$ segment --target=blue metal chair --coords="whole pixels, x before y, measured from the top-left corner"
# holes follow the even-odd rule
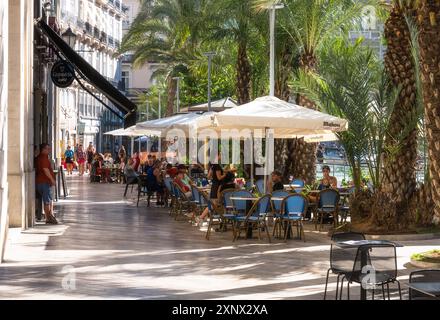
[[[322,229],[323,220],[325,216],[329,217],[332,216],[335,229],[338,224],[338,216],[339,204],[340,196],[338,191],[333,189],[327,189],[320,191],[319,196],[317,212],[317,215],[315,219],[315,231],[317,228],[318,220],[320,225],[319,230],[320,232]]]
[[[209,221],[208,224],[208,228],[205,237],[208,241],[210,236],[211,230],[214,225],[218,225],[220,229],[223,224],[224,226],[224,220],[222,216],[222,215],[217,213],[215,204],[212,201],[204,191],[200,191],[201,198],[202,198],[204,203],[206,203],[208,210],[208,217]],[[233,230],[233,234],[234,232],[234,225],[232,223]]]
[[[192,209],[193,208],[192,199],[188,198],[177,183],[173,182],[173,187],[175,196],[177,200],[177,205],[175,215],[175,220],[177,220],[178,216],[184,216],[184,210],[188,211]],[[194,215],[192,215],[191,220],[192,220],[196,219]]]
[[[270,210],[270,195],[265,195],[258,200],[254,203],[249,211],[246,216],[237,216],[236,221],[234,241],[238,239],[240,235],[241,226],[243,226],[245,230],[249,231],[255,228],[258,230],[258,239],[261,240],[261,230],[265,229],[269,242],[271,242],[271,239],[266,222],[266,218]]]
[[[236,216],[245,215],[246,215],[248,207],[247,201],[243,200],[232,200],[233,212]],[[249,198],[253,198],[255,196],[249,191],[245,190],[241,190],[239,191],[235,191],[232,196],[235,197]]]
[[[256,191],[260,193],[260,194],[264,194],[265,193],[264,190],[264,179],[258,179],[260,180],[256,181],[255,185],[256,187]]]
[[[281,226],[280,222],[281,216],[282,201],[278,200],[273,200],[273,198],[284,198],[288,196],[289,196],[289,192],[280,190],[277,190],[272,193],[271,203],[272,205],[272,209],[273,215],[275,219],[273,231],[273,236],[275,236],[275,232],[278,230],[279,231],[278,236],[280,236],[281,230]],[[279,227],[278,229],[276,228]]]
[[[164,180],[164,184],[166,188],[171,199],[169,215],[173,215],[173,211],[175,208],[176,204],[176,200],[175,193],[173,187],[173,182],[172,178],[168,177],[167,176]]]
[[[297,193],[301,193],[304,187],[305,187],[305,183],[303,179],[295,179],[291,182],[291,186],[295,186],[296,187],[292,187],[292,191],[293,190]]]
[[[281,222],[284,226],[284,240],[287,241],[287,236],[291,231],[292,226],[297,226],[297,233],[300,240],[303,239],[305,243],[305,236],[303,222],[304,217],[307,211],[308,205],[308,201],[303,195],[297,194],[293,194],[285,198],[282,203],[282,213]]]
[[[341,204],[339,208],[339,212],[341,217],[341,223],[346,223],[347,218],[349,215],[350,207],[347,197],[345,197],[344,198],[342,202],[341,200]],[[349,196],[348,197],[350,197],[354,194],[356,189],[355,187],[352,187],[348,189]]]

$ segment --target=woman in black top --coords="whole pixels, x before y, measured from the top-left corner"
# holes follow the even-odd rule
[[[210,197],[212,199],[217,199],[218,197],[218,192],[220,187],[227,175],[219,164],[211,164],[210,169],[207,177],[212,179],[212,183]],[[220,163],[220,155],[219,153],[217,163]]]

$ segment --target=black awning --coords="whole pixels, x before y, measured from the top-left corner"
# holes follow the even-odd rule
[[[136,124],[137,116],[137,106],[109,82],[84,59],[74,50],[49,26],[42,20],[38,20],[36,25],[44,35],[48,37],[51,43],[60,54],[69,62],[73,65],[77,73],[81,75],[82,78],[92,85],[112,102],[124,115],[124,127],[127,128]]]

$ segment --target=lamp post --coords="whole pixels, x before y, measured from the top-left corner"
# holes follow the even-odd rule
[[[270,10],[270,96],[275,96],[275,26],[276,14],[276,10],[284,8],[284,5],[279,3],[275,3],[271,6],[267,8]]]
[[[181,112],[180,111],[180,80],[183,78],[179,77],[174,77],[173,79],[177,81],[177,113]]]
[[[211,112],[211,71],[212,61],[213,57],[217,54],[214,52],[208,52],[203,54],[207,57],[208,57],[208,112]]]

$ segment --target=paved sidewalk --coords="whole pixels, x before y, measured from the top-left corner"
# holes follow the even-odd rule
[[[135,191],[126,200],[122,198],[124,186],[115,184],[90,184],[87,177],[81,178],[74,176],[67,178],[72,197],[55,205],[58,217],[62,224],[55,226],[41,225],[22,233],[18,230],[11,230],[6,250],[5,263],[0,266],[0,299],[322,299],[329,256],[329,238],[323,233],[315,233],[311,227],[306,231],[307,243],[293,239],[286,243],[275,240],[271,245],[265,240],[240,240],[233,244],[231,233],[212,233],[210,242],[205,240],[203,232],[186,222],[172,220],[165,209],[147,208],[142,201],[138,209],[135,204]],[[405,247],[398,249],[401,279],[405,282],[410,270],[406,269],[410,253],[434,248],[440,241],[404,242]],[[329,295],[334,296],[335,280],[332,276]],[[354,287],[351,291],[352,300],[358,298],[358,289]]]

